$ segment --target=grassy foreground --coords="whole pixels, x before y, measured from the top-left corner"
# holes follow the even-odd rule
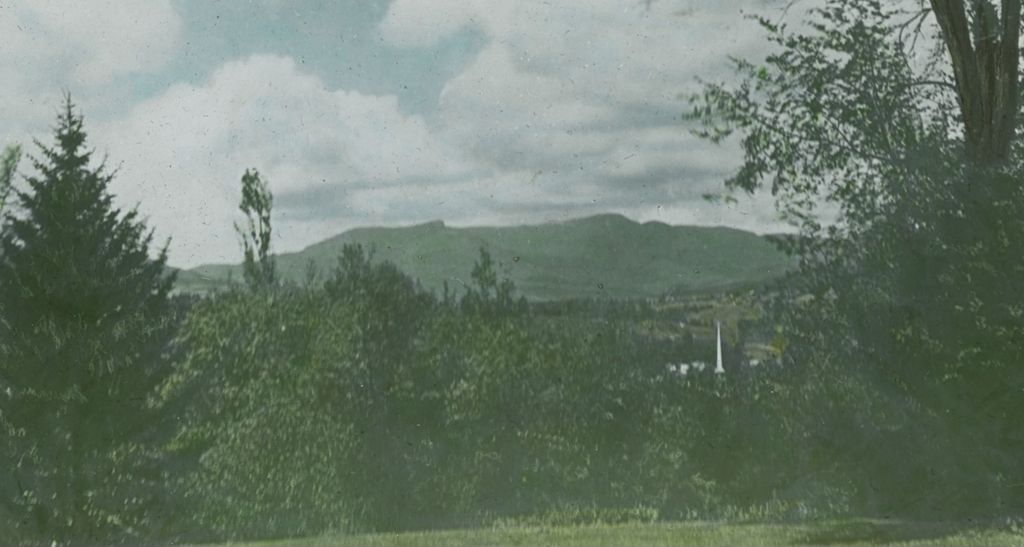
[[[560,546],[797,546],[824,545],[865,546],[1003,546],[1024,545],[1024,532],[930,523],[914,523],[873,520],[845,520],[810,524],[736,524],[696,523],[601,525],[573,527],[486,529],[338,536],[294,540],[230,544],[237,546],[265,547],[426,546],[511,546],[515,545]]]

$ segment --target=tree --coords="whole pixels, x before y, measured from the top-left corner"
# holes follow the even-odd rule
[[[175,415],[174,436],[165,448],[184,471],[169,478],[169,486],[180,492],[184,510],[177,528],[188,533],[184,541],[197,543],[229,539],[309,536],[348,528],[362,505],[351,502],[351,483],[363,474],[350,464],[349,454],[358,437],[352,434],[354,414],[362,409],[350,403],[350,397],[366,392],[351,380],[346,366],[351,358],[349,340],[357,326],[342,307],[333,305],[320,288],[279,287],[268,291],[231,290],[204,300],[192,309],[177,336],[184,353],[174,364],[174,371],[153,397],[164,412]]]
[[[149,255],[152,238],[135,210],[123,212],[114,207],[108,186],[113,177],[103,165],[92,167],[93,153],[85,147],[83,119],[67,96],[54,131],[55,147],[39,144],[41,157],[31,159],[37,173],[26,177],[27,190],[15,191],[20,207],[17,215],[8,215],[0,241],[0,393],[0,412],[7,430],[0,453],[9,476],[4,478],[2,503],[14,520],[4,526],[11,541],[97,543],[129,538],[144,525],[139,513],[152,499],[143,494],[146,484],[160,480],[156,475],[143,476],[139,462],[145,458],[141,442],[149,432],[143,401],[161,371],[169,324],[166,315],[173,276],[166,273],[166,248],[155,259]]]
[[[509,278],[500,278],[491,255],[485,248],[481,247],[479,251],[479,257],[470,274],[474,284],[465,287],[465,293],[461,301],[463,309],[476,313],[482,317],[498,317],[506,315],[523,314],[527,308],[525,298],[515,299],[515,285]]]
[[[848,462],[884,484],[902,479],[900,491],[883,489],[867,506],[900,510],[995,511],[1024,501],[1009,485],[1021,479],[1012,463],[1024,454],[1024,440],[1014,418],[1022,409],[1012,394],[1024,385],[1024,373],[1016,362],[1024,347],[1024,330],[1018,318],[1024,302],[1018,287],[1024,268],[1024,191],[1019,182],[1024,171],[1017,139],[1020,3],[1006,0],[997,10],[993,2],[932,1],[929,8],[910,15],[880,1],[832,0],[812,12],[808,31],[799,34],[767,19],[760,20],[775,47],[764,63],[736,62],[743,79],[739,86],[707,85],[695,99],[691,118],[703,122],[697,133],[716,142],[739,133],[744,163],[726,187],[735,192],[770,188],[782,215],[801,230],[786,247],[802,264],[780,316],[789,342],[786,357],[794,376],[828,377],[802,368],[828,370],[855,392],[878,394],[871,398],[849,396],[848,427],[873,448],[875,461],[899,461],[899,465],[869,465],[870,457]],[[911,62],[914,39],[904,31],[917,28],[931,15],[938,23],[937,43],[945,47],[920,69]],[[912,460],[905,458],[906,444],[891,442],[894,429],[926,448]],[[835,459],[846,459],[852,445],[837,442],[831,449]],[[813,306],[795,306],[796,295],[813,296]],[[947,481],[929,480],[929,471],[945,469]],[[807,435],[820,433],[809,419]],[[876,423],[875,429],[865,429],[857,423]],[[889,416],[884,427],[875,416]],[[836,213],[822,214],[825,203]]]
[[[271,215],[273,197],[266,182],[262,180],[258,171],[247,169],[242,178],[242,198],[239,208],[246,217],[246,228],[244,229],[236,223],[235,228],[241,239],[244,255],[244,279],[250,288],[264,288],[272,286],[276,283],[276,265],[270,250],[272,232]]]
[[[359,245],[345,245],[336,267],[323,283],[302,287],[286,285],[260,291],[232,290],[207,299],[192,310],[177,339],[184,353],[155,399],[168,410],[180,409],[171,451],[193,468],[179,479],[196,524],[215,537],[226,539],[302,536],[360,527],[378,529],[404,522],[424,506],[413,505],[409,468],[426,458],[425,424],[440,411],[435,376],[439,373],[422,353],[422,332],[437,310],[435,299],[390,263],[374,263]]]
[[[930,5],[941,30],[941,37],[948,51],[964,128],[966,152],[969,158],[980,163],[1002,162],[1008,160],[1016,131],[1018,113],[1021,13],[1021,0],[1001,0],[999,11],[991,0],[973,0],[969,9],[963,0],[930,0]]]
[[[13,188],[14,178],[21,155],[21,150],[19,146],[10,146],[5,149],[3,154],[0,158],[0,216],[5,211],[7,201]]]
[[[814,206],[828,200],[842,208],[839,220],[866,225],[880,212],[872,208],[938,155],[968,157],[978,166],[997,166],[1008,160],[1017,130],[1020,4],[1017,0],[1004,0],[999,12],[989,0],[975,0],[969,10],[962,0],[932,0],[931,7],[902,20],[904,12],[879,1],[830,0],[823,8],[813,10],[812,34],[788,34],[786,26],[759,19],[779,52],[768,56],[763,66],[739,59],[735,68],[746,77],[741,86],[706,85],[703,94],[692,97],[695,108],[689,117],[704,122],[698,134],[717,142],[741,132],[745,163],[727,187],[749,192],[768,184],[788,218],[813,231],[821,228]],[[937,38],[949,52],[948,64],[937,55],[921,70],[912,69],[910,58],[916,39],[905,34],[906,27],[921,28],[924,19],[933,12],[941,31]]]

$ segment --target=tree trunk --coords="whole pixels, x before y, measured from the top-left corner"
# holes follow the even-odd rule
[[[1002,0],[999,14],[990,0],[971,0],[971,8],[966,7],[964,0],[930,0],[951,60],[964,125],[967,155],[973,161],[980,164],[1000,163],[1007,160],[1015,134],[1018,103],[1018,77],[1021,12],[1021,0]]]

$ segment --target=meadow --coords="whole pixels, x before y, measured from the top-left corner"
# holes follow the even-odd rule
[[[434,547],[543,545],[553,547],[645,545],[655,547],[684,546],[725,547],[747,546],[784,547],[809,547],[819,545],[840,545],[850,547],[909,547],[939,545],[954,547],[976,547],[1024,545],[1024,532],[1003,528],[938,523],[861,519],[847,519],[803,524],[771,524],[710,522],[602,525],[551,527],[521,527],[400,533],[396,534],[331,535],[291,540],[225,544],[237,547]]]

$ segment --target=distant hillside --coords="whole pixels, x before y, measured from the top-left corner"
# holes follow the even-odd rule
[[[470,273],[482,247],[486,247],[505,274],[513,280],[519,292],[531,299],[545,300],[588,297],[654,297],[674,289],[701,291],[764,282],[778,277],[792,267],[792,262],[763,237],[741,230],[718,227],[671,226],[658,222],[638,223],[619,215],[606,214],[570,221],[527,226],[452,228],[439,221],[410,227],[353,229],[297,252],[278,255],[278,268],[285,277],[299,282],[306,277],[307,264],[311,259],[323,274],[332,270],[344,244],[357,242],[374,251],[375,260],[388,260],[432,290],[439,292],[445,279],[455,291],[470,281]],[[238,282],[242,279],[240,266],[208,265],[179,273],[180,290],[203,292],[225,285],[229,275]]]

